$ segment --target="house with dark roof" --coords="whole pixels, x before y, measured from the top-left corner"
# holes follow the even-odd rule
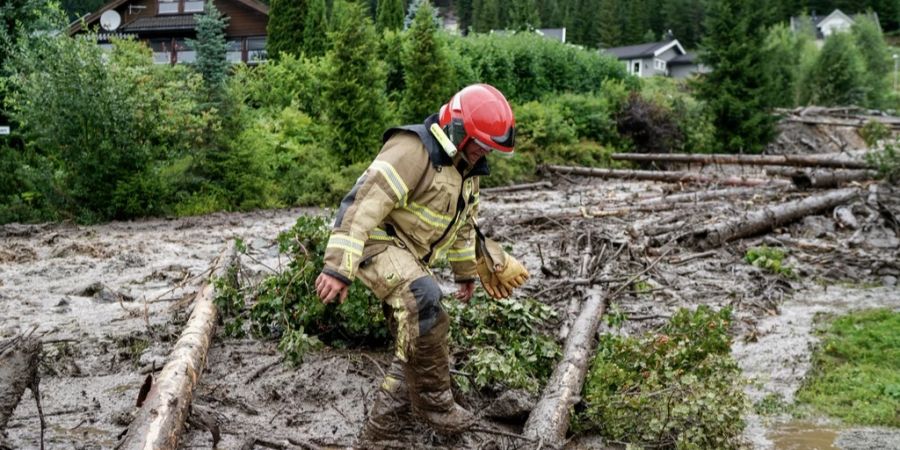
[[[873,12],[850,15],[845,14],[840,9],[835,9],[832,13],[826,16],[819,16],[814,12],[808,16],[791,17],[790,22],[791,30],[795,32],[810,32],[814,34],[817,42],[821,45],[828,36],[840,32],[848,32],[855,23],[862,18],[867,18],[873,21],[880,30],[880,22],[877,13]]]
[[[110,38],[134,38],[148,43],[152,50],[154,61],[161,64],[191,63],[196,60],[196,51],[189,46],[188,39],[196,39],[196,14],[203,14],[205,1],[201,0],[112,0],[97,10],[72,23],[68,29],[68,35],[88,35],[96,39],[98,44],[105,47],[110,46]],[[215,5],[223,15],[230,17],[225,31],[227,46],[227,59],[234,63],[244,62],[252,64],[266,59],[266,34],[269,7],[257,0],[214,0]]]
[[[686,51],[676,39],[669,39],[664,41],[604,49],[600,52],[616,57],[620,61],[624,63],[628,72],[639,77],[660,76],[667,76],[675,78],[684,78],[694,74],[709,72],[706,68],[698,63],[695,54]]]

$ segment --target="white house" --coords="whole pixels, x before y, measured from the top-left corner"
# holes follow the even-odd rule
[[[806,30],[813,32],[818,43],[821,45],[827,37],[835,33],[850,31],[853,24],[862,17],[867,17],[871,20],[880,28],[880,24],[878,16],[875,12],[860,14],[856,14],[851,16],[844,13],[840,9],[835,9],[832,13],[824,17],[818,16],[814,13],[809,16],[791,17],[790,24],[792,31],[799,32]]]
[[[620,61],[624,63],[629,73],[640,77],[659,76],[667,76],[675,78],[684,78],[694,74],[709,72],[706,68],[697,62],[695,54],[687,52],[675,38],[664,41],[604,49],[601,52],[614,56]]]

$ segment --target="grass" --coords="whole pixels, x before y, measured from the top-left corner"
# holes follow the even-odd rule
[[[851,424],[900,427],[900,313],[884,309],[878,309],[854,313],[834,319],[822,330],[822,343],[813,355],[813,370],[797,395],[798,402],[807,405],[813,409]]]

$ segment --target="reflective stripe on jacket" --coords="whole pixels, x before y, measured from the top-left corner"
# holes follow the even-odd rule
[[[325,253],[325,272],[349,284],[354,279],[360,262],[384,249],[386,244],[405,247],[425,266],[446,257],[458,282],[475,280],[475,234],[474,225],[479,199],[478,177],[490,173],[484,157],[471,168],[459,154],[451,160],[427,129],[436,119],[436,115],[428,118],[424,124],[390,129],[385,135],[383,148],[341,203]]]

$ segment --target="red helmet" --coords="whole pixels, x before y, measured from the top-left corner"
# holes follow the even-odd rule
[[[515,137],[515,120],[511,107],[501,92],[492,86],[485,84],[477,84],[466,87],[453,96],[449,102],[441,107],[439,117],[439,124],[460,151],[467,143],[472,138],[483,147],[509,154],[513,153]]]

